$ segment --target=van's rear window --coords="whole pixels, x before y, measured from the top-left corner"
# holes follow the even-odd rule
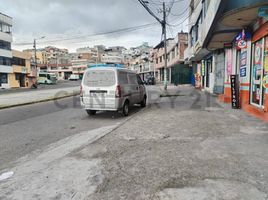
[[[94,71],[90,71],[86,72],[84,79],[84,83],[86,86],[93,87],[104,87],[111,86],[115,85],[115,72],[111,70],[98,70]]]

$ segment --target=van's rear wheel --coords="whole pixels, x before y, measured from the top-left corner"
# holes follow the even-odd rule
[[[126,100],[123,106],[123,110],[121,111],[123,111],[123,115],[126,116],[130,115],[129,114],[129,102],[127,101]]]
[[[140,102],[141,107],[146,107],[146,101],[147,99],[145,95],[144,97],[141,103]]]
[[[93,116],[91,115],[96,115],[96,110],[86,110],[88,114],[88,115]]]

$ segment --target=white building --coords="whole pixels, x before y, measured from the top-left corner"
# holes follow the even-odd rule
[[[101,56],[101,62],[104,63],[111,64],[109,63],[115,64],[119,63],[123,63],[123,56],[121,54],[114,52],[116,53],[112,52],[108,52],[110,53],[106,53]]]
[[[1,13],[0,14],[0,88],[9,88],[9,85],[8,74],[13,72],[12,63],[12,53],[11,48],[12,36],[11,32],[12,22],[12,18],[8,16]]]
[[[223,2],[220,0],[206,0],[202,1],[198,0],[190,0],[189,35],[189,45],[187,50],[186,48],[184,59],[189,63],[193,65],[195,71],[200,71],[201,79],[201,84],[203,89],[209,92],[221,93],[223,89],[223,76],[216,76],[216,74],[221,74],[224,66],[224,51],[213,52],[213,50],[218,48],[216,46],[222,45],[226,38],[222,37],[214,38],[213,33],[217,31],[211,30],[220,26],[214,24],[218,21],[216,15],[223,6]],[[215,69],[216,62],[221,62],[217,65],[222,67]]]

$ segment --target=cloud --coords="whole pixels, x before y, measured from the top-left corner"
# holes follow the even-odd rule
[[[0,0],[0,12],[4,13],[13,17],[13,29],[14,43],[20,43],[31,42],[35,38],[45,35],[46,39],[42,41],[57,39],[72,37],[116,30],[155,22],[156,20],[151,16],[147,12],[136,0],[26,0]],[[152,46],[160,41],[161,33],[160,25],[142,30],[137,30],[134,32],[128,32],[120,34],[116,34],[106,35],[105,37],[83,38],[73,41],[63,41],[55,42],[54,45],[70,48],[72,50],[80,46],[86,46],[102,43],[107,46],[118,44],[128,47],[138,45],[144,41],[148,41]],[[181,13],[186,7],[189,0],[185,0],[180,2],[175,1],[172,11],[173,14]],[[150,0],[149,6],[160,18],[162,14],[157,12],[161,8],[160,1],[154,1]],[[180,22],[181,18],[169,15],[170,21],[176,21]],[[173,34],[181,29],[187,30],[186,26],[178,27],[173,28]],[[12,45],[20,49],[32,46]],[[171,0],[169,0],[166,5],[170,5]],[[39,43],[44,46],[47,44]]]

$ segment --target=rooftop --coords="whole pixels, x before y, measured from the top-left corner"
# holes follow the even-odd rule
[[[1,12],[0,11],[0,15],[3,15],[4,16],[12,19],[13,18],[9,16],[5,14],[4,14]]]

